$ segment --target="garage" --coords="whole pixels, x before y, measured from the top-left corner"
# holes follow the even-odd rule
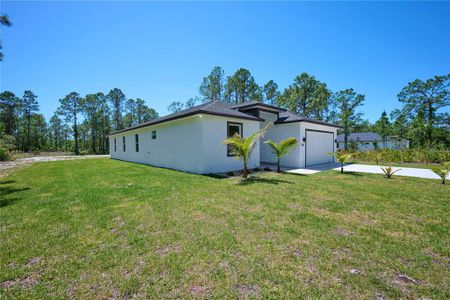
[[[316,130],[306,129],[305,135],[306,139],[305,148],[305,162],[306,166],[318,165],[319,164],[331,163],[334,161],[334,157],[328,153],[334,152],[334,133],[332,132]]]

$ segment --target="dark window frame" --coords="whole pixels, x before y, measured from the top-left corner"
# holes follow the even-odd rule
[[[158,131],[154,130],[151,132],[152,136],[152,140],[156,140],[157,138],[157,132]]]
[[[123,143],[123,152],[126,152],[126,138],[124,135],[122,139]]]
[[[135,151],[138,152],[139,152],[139,134],[135,134]]]
[[[243,123],[239,122],[234,122],[228,121],[227,123],[226,130],[226,134],[227,138],[230,138],[232,136],[229,136],[229,127],[230,125],[237,126],[241,129],[240,130],[239,134],[243,137]],[[229,145],[227,145],[227,157],[233,157],[233,155],[231,153],[231,146]]]
[[[115,137],[114,139],[114,152],[118,151],[117,150],[117,142]]]

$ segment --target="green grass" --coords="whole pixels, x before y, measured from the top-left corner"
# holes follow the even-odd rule
[[[450,222],[450,185],[440,185],[439,181],[401,177],[388,180],[379,175],[357,174],[341,174],[332,171],[306,176],[270,173],[260,174],[245,182],[237,178],[222,179],[173,171],[106,159],[42,162],[19,170],[0,181],[0,298],[76,298],[87,299],[112,297],[163,298],[371,298],[378,296],[393,298],[450,298],[449,228]],[[400,281],[400,273],[413,278],[417,283]],[[352,274],[351,269],[359,270],[361,274]]]

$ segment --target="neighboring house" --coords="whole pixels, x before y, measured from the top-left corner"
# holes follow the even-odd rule
[[[388,136],[384,140],[379,134],[371,132],[367,132],[365,133],[353,133],[349,134],[348,139],[348,148],[351,148],[350,143],[354,144],[355,148],[362,151],[380,149],[409,149],[409,141],[405,139]],[[339,134],[337,137],[337,149],[344,149],[344,134]]]
[[[219,101],[214,101],[203,104],[154,120],[132,127],[115,132],[110,135],[110,150],[111,158],[201,174],[234,171],[242,169],[242,162],[233,158],[227,145],[221,143],[224,139],[238,133],[246,138],[270,122],[275,123],[263,137],[262,141],[270,139],[277,142],[288,137],[295,137],[298,141],[298,146],[282,160],[282,166],[299,168],[311,165],[333,162],[334,158],[329,152],[335,152],[336,132],[339,126],[297,115],[278,107],[256,102],[252,102],[236,105]],[[276,158],[267,145],[259,142],[256,146],[248,165],[250,169],[259,167],[261,162],[276,163]]]

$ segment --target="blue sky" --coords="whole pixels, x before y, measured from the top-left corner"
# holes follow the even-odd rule
[[[115,87],[121,88],[129,98],[141,97],[162,115],[167,114],[167,107],[173,100],[182,101],[197,95],[201,80],[217,65],[222,66],[228,76],[240,67],[248,68],[260,85],[273,78],[281,88],[287,87],[296,75],[306,72],[327,83],[333,91],[349,88],[366,95],[366,102],[362,110],[370,121],[376,120],[384,109],[388,111],[400,106],[396,96],[403,86],[417,78],[423,79],[450,73],[450,3],[388,2],[322,2],[247,3],[125,2],[9,2],[1,1],[1,11],[9,15],[13,27],[1,29],[5,57],[1,65],[0,90],[9,90],[21,96],[25,89],[31,89],[38,95],[42,113],[49,119],[58,105],[58,99],[73,91],[85,94],[100,91],[106,92]]]

